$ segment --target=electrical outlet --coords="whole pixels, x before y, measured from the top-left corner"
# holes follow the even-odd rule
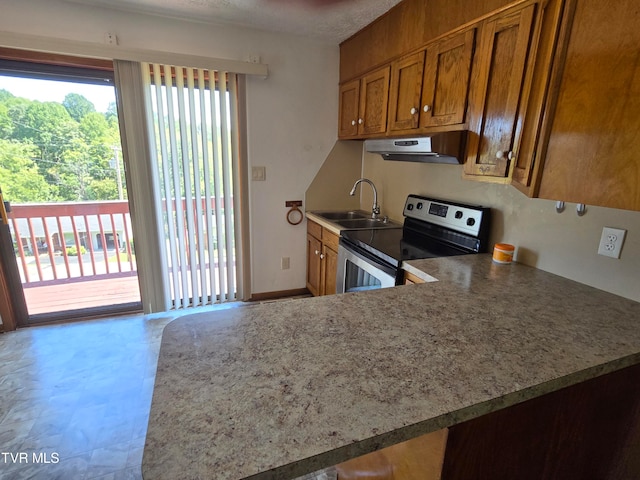
[[[110,45],[118,45],[118,40],[116,34],[111,32],[105,32],[104,37],[104,43]]]
[[[290,257],[282,257],[281,260],[281,270],[286,270],[290,268]]]
[[[598,250],[598,254],[615,258],[619,258],[626,233],[626,230],[622,229],[617,229],[609,227],[604,227],[602,233]]]

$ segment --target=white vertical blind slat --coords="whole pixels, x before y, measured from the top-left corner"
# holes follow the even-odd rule
[[[220,120],[218,112],[220,111],[221,96],[217,87],[215,78],[216,72],[209,70],[210,83],[214,82],[214,88],[217,93],[210,96],[210,100],[212,116],[211,123],[211,130],[213,149],[213,181],[215,204],[216,232],[218,244],[217,264],[218,264],[217,272],[220,295],[220,300],[223,301],[223,292],[227,292],[226,283],[226,276],[224,271],[225,259],[224,253],[223,222],[223,218],[221,202],[223,195],[221,166],[223,161],[222,158],[220,140]],[[217,83],[221,83],[220,78]]]
[[[232,191],[231,186],[232,164],[223,161],[222,168],[225,216],[224,214],[225,229],[226,263],[227,285],[229,286],[227,294],[230,296],[235,296],[235,292],[231,287],[235,284],[234,280],[233,269],[229,267],[234,263],[234,252],[230,245],[233,245],[232,222]],[[225,100],[227,96],[227,74],[225,71],[219,81],[221,121],[221,139],[223,158],[230,158],[231,154],[231,148],[229,136],[227,103]]]
[[[160,65],[155,64],[153,67],[153,76],[155,91],[155,102],[158,113],[157,118],[158,124],[157,131],[159,135],[160,149],[162,169],[162,190],[164,198],[164,219],[168,229],[170,265],[171,285],[170,291],[175,292],[179,284],[179,273],[177,268],[178,262],[176,244],[175,246],[176,232],[175,218],[176,206],[172,200],[171,177],[170,172],[171,158],[169,154],[168,144],[166,119],[164,109],[164,100],[162,94],[162,79]],[[144,69],[149,72],[149,67]],[[171,298],[175,298],[174,294]]]
[[[238,293],[243,291],[243,276],[238,272],[243,272],[243,259],[241,254],[239,254],[239,246],[242,244],[241,237],[243,233],[240,219],[241,205],[241,176],[239,144],[239,116],[236,102],[231,101],[229,107],[230,108],[232,157],[235,161],[231,162],[234,168],[232,176],[232,181],[234,194],[233,198],[234,224],[234,244],[236,248],[235,262],[236,266],[235,271],[236,298]],[[238,99],[238,89],[237,74],[231,73],[229,76],[229,88],[230,98]]]
[[[202,227],[202,198],[200,184],[200,166],[201,158],[199,147],[197,115],[195,97],[195,91],[194,72],[192,68],[186,69],[187,83],[187,88],[186,92],[188,99],[191,155],[190,160],[192,167],[193,178],[192,189],[189,196],[194,199],[194,228],[190,235],[191,243],[194,253],[191,263],[192,275],[192,306],[205,305],[204,290],[204,286],[202,271],[205,267],[202,235],[204,231]]]
[[[186,290],[191,293],[183,296],[182,304],[185,308],[190,306],[192,292],[197,283],[197,273],[192,267],[195,261],[194,232],[195,231],[194,220],[192,194],[192,185],[188,129],[186,113],[185,97],[184,72],[182,67],[175,67],[176,72],[175,77],[176,82],[179,117],[181,121],[179,123],[180,140],[182,160],[182,181],[184,189],[184,214],[186,218],[186,237],[184,245],[187,249],[188,253],[187,268],[190,274],[190,287]]]
[[[208,129],[203,128],[201,137],[203,160],[203,175],[205,195],[206,200],[205,207],[205,219],[207,254],[207,259],[209,266],[209,276],[203,279],[203,285],[209,285],[208,293],[210,301],[215,301],[216,297],[216,281],[214,264],[215,262],[213,233],[215,226],[213,217],[211,179],[212,181],[212,174],[210,166],[210,161],[212,157],[212,151],[210,151],[207,133]],[[203,79],[199,83],[200,120],[202,126],[208,125],[206,104],[207,106],[206,84],[204,70],[198,69],[198,78]],[[209,96],[214,97],[213,93],[209,92]],[[212,108],[210,112],[216,112]]]
[[[176,271],[179,267],[181,281],[176,285],[176,289],[173,293],[173,304],[174,308],[180,308],[183,304],[183,300],[187,295],[187,290],[184,288],[188,285],[187,258],[186,251],[182,247],[186,244],[185,235],[185,230],[183,197],[180,178],[181,178],[180,166],[178,161],[179,157],[177,130],[175,124],[175,108],[174,91],[170,80],[168,87],[165,80],[165,93],[167,100],[167,104],[169,131],[169,135],[171,146],[171,168],[173,176],[173,196],[175,207],[175,217],[177,234],[177,238],[168,238],[171,244],[171,248],[178,252],[180,261],[179,265],[172,266]],[[164,64],[165,79],[167,75],[171,78],[172,67]]]

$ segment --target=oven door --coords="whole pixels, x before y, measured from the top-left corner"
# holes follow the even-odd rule
[[[346,246],[341,243],[338,249],[337,288],[337,293],[341,293],[359,291],[391,287],[395,286],[397,269],[394,268],[374,258],[368,253],[356,249],[357,247]]]

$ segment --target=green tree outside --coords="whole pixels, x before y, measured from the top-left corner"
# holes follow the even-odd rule
[[[115,158],[122,159],[119,153],[120,139],[115,104],[111,105],[106,113],[96,112],[95,106],[83,96],[75,93],[68,94],[62,103],[34,101],[18,97],[5,90],[0,90],[0,178],[6,198],[14,203],[111,200],[118,199],[118,191]]]
[[[75,93],[68,93],[62,103],[62,104],[68,112],[71,117],[79,123],[86,115],[95,111],[95,106],[83,96]]]
[[[56,196],[55,189],[49,185],[40,173],[33,158],[37,156],[38,149],[31,145],[4,139],[0,139],[0,179],[2,179],[4,197],[16,203],[37,202],[45,202]]]

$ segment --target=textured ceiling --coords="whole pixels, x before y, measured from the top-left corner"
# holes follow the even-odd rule
[[[338,43],[354,34],[401,0],[65,0],[70,2],[113,9],[180,18],[215,24],[227,24],[252,27],[264,30],[304,35],[333,43]]]

